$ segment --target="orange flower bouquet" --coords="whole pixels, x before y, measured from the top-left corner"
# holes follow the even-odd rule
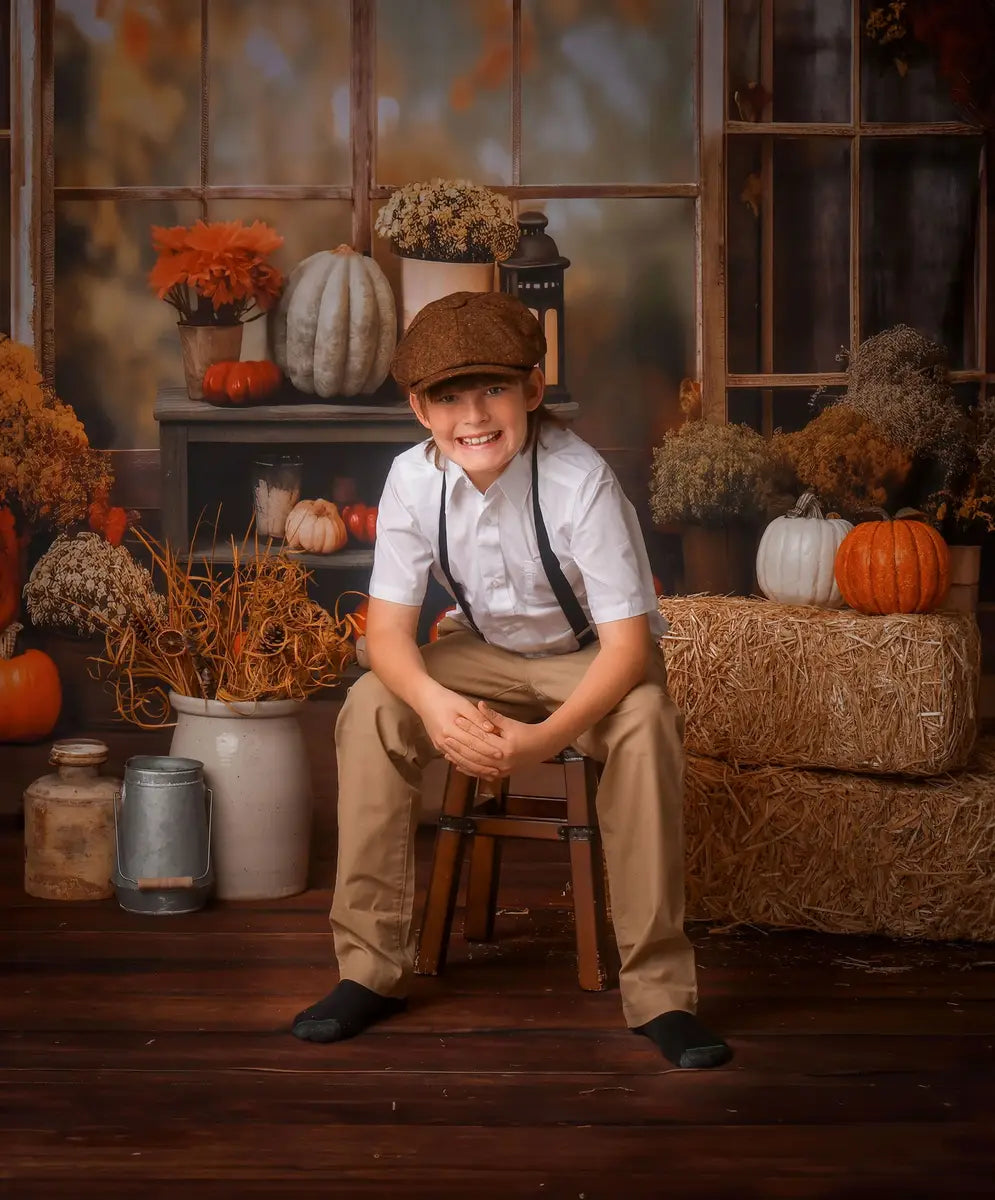
[[[152,227],[152,240],[159,257],[148,278],[152,288],[178,312],[181,324],[193,326],[217,325],[231,326],[262,316],[276,303],[284,284],[281,272],[265,260],[284,242],[269,225],[257,220],[245,227],[241,220],[207,223],[199,220],[189,227]]]

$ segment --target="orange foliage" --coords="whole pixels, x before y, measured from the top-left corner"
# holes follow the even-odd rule
[[[191,227],[152,227],[153,244],[159,256],[148,280],[158,295],[176,308],[184,322],[190,324],[228,324],[240,321],[256,306],[262,312],[271,308],[279,296],[283,285],[282,273],[264,260],[284,242],[271,227],[258,220],[246,227],[241,220],[207,223],[199,220]],[[197,301],[195,308],[190,295],[191,289]]]

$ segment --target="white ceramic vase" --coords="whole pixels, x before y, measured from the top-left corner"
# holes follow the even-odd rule
[[[485,263],[459,263],[411,258],[400,256],[402,313],[402,332],[407,329],[417,312],[427,304],[446,295],[459,291],[490,292],[494,290],[495,263],[491,262]]]
[[[312,808],[310,772],[299,715],[302,705],[289,699],[228,704],[170,693],[170,700],[177,719],[169,754],[201,761],[204,765],[205,783],[213,795],[212,844],[217,898],[230,900],[271,899],[297,894],[307,888]]]

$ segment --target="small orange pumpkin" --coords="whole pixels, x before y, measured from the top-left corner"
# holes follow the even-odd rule
[[[835,577],[845,602],[856,611],[876,615],[932,611],[943,601],[949,587],[949,552],[946,542],[934,528],[921,519],[922,514],[912,509],[902,509],[893,518],[881,509],[873,509],[884,519],[858,524],[840,544],[835,561]]]
[[[270,360],[250,361],[224,361],[213,364],[207,368],[202,384],[205,399],[216,405],[242,405],[261,402],[274,396],[281,386],[283,375],[279,367]]]
[[[30,649],[19,655],[13,653],[16,636],[21,627],[13,623],[0,643],[0,742],[26,742],[38,740],[51,733],[58,719],[62,702],[61,685],[58,670],[53,660],[41,650]]]

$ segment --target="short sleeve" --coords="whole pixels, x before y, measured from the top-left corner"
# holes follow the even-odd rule
[[[371,597],[405,605],[418,606],[423,601],[434,556],[433,546],[420,525],[413,507],[402,498],[403,472],[395,462],[389,473],[379,504],[374,552],[374,563],[369,590]]]
[[[636,513],[610,469],[605,465],[588,474],[578,490],[574,509],[570,543],[571,554],[583,578],[592,619],[598,624],[656,612],[657,605],[647,553]]]

